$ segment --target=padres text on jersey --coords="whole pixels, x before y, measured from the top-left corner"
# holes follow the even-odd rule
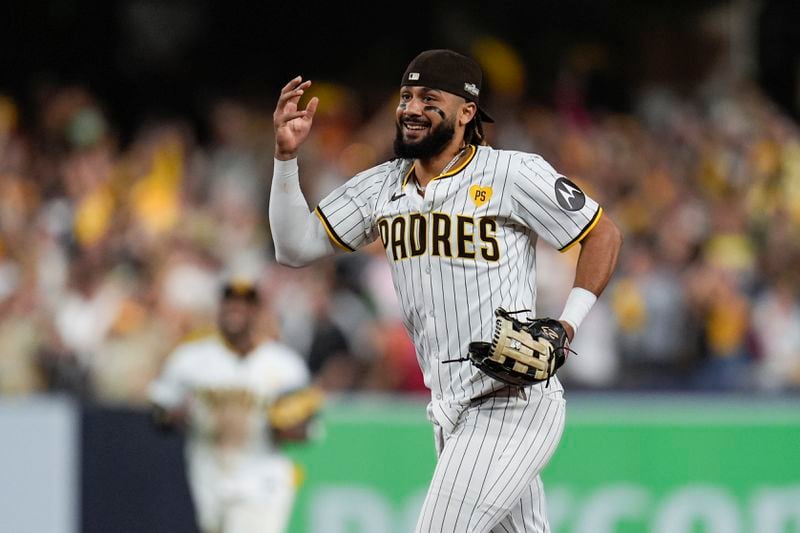
[[[352,251],[379,238],[384,246],[403,313],[404,322],[413,341],[427,386],[432,390],[435,417],[447,421],[459,410],[455,407],[498,388],[498,383],[468,365],[445,365],[441,361],[464,355],[471,340],[492,337],[495,308],[528,309],[535,315],[536,290],[535,286],[536,244],[539,238],[564,251],[583,238],[599,220],[602,210],[596,202],[537,155],[472,145],[466,160],[448,172],[431,180],[423,196],[416,191],[411,160],[392,160],[362,172],[323,198],[316,211],[331,239],[341,248]]]

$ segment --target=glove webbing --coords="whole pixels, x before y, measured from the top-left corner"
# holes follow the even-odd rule
[[[445,360],[442,360],[441,363],[449,363],[458,362],[469,361],[469,357],[460,357],[462,358],[457,358]],[[525,312],[530,312],[530,309],[525,309],[513,311],[506,311],[499,307],[499,309],[508,314],[515,314]],[[488,343],[487,344],[488,347]]]
[[[548,373],[545,387],[550,387],[550,379],[555,373],[550,367],[555,364],[556,357],[564,352],[577,353],[569,347],[563,346],[554,347],[545,339],[532,339],[533,345],[529,345],[517,336],[517,330],[512,327],[508,328],[512,331],[501,331],[496,326],[493,343],[479,341],[470,343],[470,352],[483,353],[489,358],[501,364],[509,356],[496,357],[488,354],[494,345],[496,350],[499,346],[498,338],[502,335],[504,342],[516,343],[515,351],[519,354],[511,359],[515,359],[515,364],[525,364]],[[531,309],[521,309],[513,311],[507,311],[501,307],[494,311],[496,316],[506,316],[527,312]],[[537,358],[520,350],[523,346],[532,353],[549,351],[550,355],[546,360]],[[469,356],[442,360],[441,363],[456,363],[470,360]],[[527,324],[519,321],[515,321],[520,329],[524,329]],[[543,370],[541,367],[543,362],[546,366]],[[530,342],[527,338],[523,340]]]
[[[449,363],[458,362],[469,361],[469,357],[462,357],[460,358],[450,359],[446,360],[442,360],[441,363]],[[510,314],[516,314],[524,312],[530,312],[530,310],[526,309],[511,311],[506,311],[502,308],[498,308],[498,311],[502,311],[503,313]],[[497,314],[497,311],[494,313]],[[488,342],[487,345],[488,347]]]

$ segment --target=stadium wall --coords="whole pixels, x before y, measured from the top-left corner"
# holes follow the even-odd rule
[[[568,395],[568,419],[561,445],[544,473],[553,530],[559,533],[695,533],[783,533],[800,530],[800,404],[797,398],[761,398],[672,395],[587,395],[574,393]],[[79,406],[67,399],[50,397],[0,402],[0,531],[50,533],[195,531],[182,462],[181,436],[157,433],[148,423],[147,414],[137,409]],[[288,449],[305,473],[291,527],[291,533],[396,533],[412,531],[435,461],[431,429],[424,417],[425,402],[393,397],[332,397],[322,418],[320,435],[313,444]]]

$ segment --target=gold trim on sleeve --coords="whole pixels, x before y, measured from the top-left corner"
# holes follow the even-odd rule
[[[597,211],[592,219],[578,236],[558,250],[563,253],[567,251],[582,240],[592,231],[599,221],[602,215],[603,211],[603,207],[598,207]]]
[[[344,242],[336,233],[333,229],[326,217],[318,205],[315,209],[316,214],[322,223],[323,226],[331,241],[344,251],[350,252],[354,252],[355,250]]]

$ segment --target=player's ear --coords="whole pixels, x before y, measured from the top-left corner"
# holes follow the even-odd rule
[[[460,110],[459,117],[459,124],[462,126],[466,126],[475,116],[477,112],[477,105],[473,102],[465,101]]]

